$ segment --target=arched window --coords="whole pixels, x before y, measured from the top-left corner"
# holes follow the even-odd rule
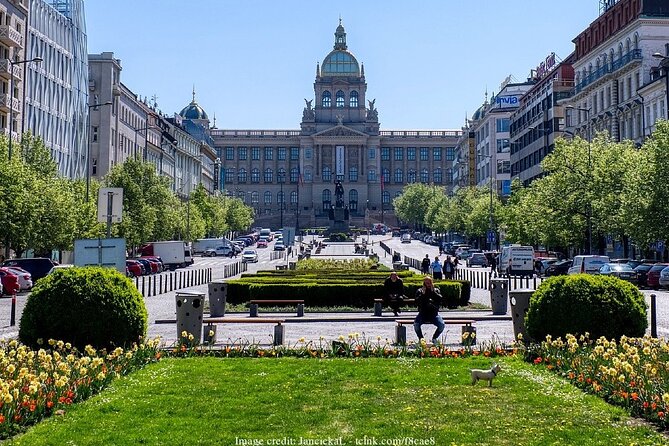
[[[259,183],[260,181],[260,170],[257,168],[255,168],[251,170],[251,182],[254,183]]]
[[[631,41],[628,37],[626,40],[625,46],[625,50],[626,54],[630,52],[631,50]]]
[[[227,184],[233,183],[235,174],[234,173],[235,168],[228,168],[226,169],[225,170],[225,183],[229,183]]]
[[[390,170],[387,168],[383,168],[382,171],[382,179],[383,183],[387,183],[386,184],[390,182]]]
[[[244,203],[246,203],[246,193],[243,191],[238,191],[238,193],[237,198],[241,200]]]
[[[290,194],[290,203],[296,205],[297,205],[298,201],[298,192],[296,191],[292,191]]]
[[[322,172],[322,178],[324,182],[328,182],[331,181],[331,168],[328,166],[324,166]]]
[[[282,183],[280,182],[285,182],[286,178],[286,172],[285,168],[282,167],[278,169],[277,176],[277,182]]]
[[[623,46],[622,42],[620,42],[618,48],[618,57],[619,59],[622,58],[623,52]]]
[[[259,194],[257,191],[253,191],[251,194],[251,201],[252,205],[257,205],[259,202]]]
[[[442,172],[441,168],[436,168],[434,172],[433,177],[434,183],[438,184],[442,183]]]
[[[370,181],[376,181],[376,173],[375,169],[369,169],[368,172],[367,180]]]
[[[294,183],[298,183],[299,179],[299,172],[298,168],[294,167],[295,168],[291,168],[290,173],[290,182],[296,184]]]
[[[635,33],[634,36],[634,50],[638,50],[639,48],[639,37],[638,33]]]
[[[358,92],[356,91],[352,91],[350,94],[349,103],[349,107],[352,108],[357,108],[358,106]]]
[[[266,205],[270,205],[272,202],[272,193],[269,191],[265,191],[264,194],[264,204]]]
[[[331,191],[328,189],[324,189],[322,193],[322,207],[324,211],[328,211],[330,209],[331,205]]]
[[[349,181],[353,182],[357,182],[358,180],[358,171],[357,167],[353,167],[355,166],[349,168]]]
[[[330,108],[331,106],[331,93],[328,91],[324,91],[322,94],[322,107],[325,108]]]
[[[394,179],[395,183],[403,183],[404,179],[403,172],[403,170],[399,168],[398,167],[395,171],[395,177]]]
[[[343,91],[342,90],[338,90],[336,94],[336,107],[339,108],[343,108],[345,105],[345,96]]]
[[[285,203],[285,192],[281,191],[280,190],[277,194],[277,202],[278,204],[282,204]]]
[[[420,181],[423,183],[428,183],[429,179],[429,176],[427,168],[423,168],[421,171],[420,177]]]
[[[241,183],[246,183],[247,179],[247,174],[246,169],[242,168],[240,168],[238,174],[238,182]]]
[[[414,169],[410,169],[407,176],[407,182],[410,183],[415,183],[416,181],[416,172]]]
[[[358,194],[357,190],[353,189],[352,188],[349,192],[349,210],[352,211],[357,211],[358,203]]]
[[[384,206],[385,207],[383,208],[388,207],[384,205],[386,205],[390,203],[390,194],[388,191],[384,191],[382,194],[382,202]]]
[[[267,183],[271,183],[273,180],[273,171],[271,168],[267,168],[264,172],[264,182]]]

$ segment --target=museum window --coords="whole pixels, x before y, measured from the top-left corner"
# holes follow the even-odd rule
[[[247,148],[245,147],[241,147],[238,149],[239,159],[240,160],[247,160]]]
[[[267,168],[264,172],[264,182],[267,183],[271,183],[273,180],[273,171],[271,168]]]
[[[407,183],[415,183],[416,181],[416,171],[412,169],[410,169],[407,175]]]
[[[446,148],[446,160],[449,161],[453,161],[455,158],[455,148],[453,147],[450,147]]]
[[[298,192],[296,191],[291,191],[290,196],[290,203],[296,205],[298,202]]]
[[[239,170],[238,177],[238,182],[241,183],[246,183],[247,179],[247,174],[246,169],[242,168]]]
[[[299,160],[299,148],[297,147],[291,147],[290,150],[290,159],[293,161],[295,161]]]
[[[350,108],[357,108],[358,106],[358,92],[354,90],[350,94],[349,104]]]
[[[234,182],[234,168],[227,168],[225,171],[225,182],[229,184]]]
[[[252,160],[260,160],[260,148],[258,147],[252,147],[251,152],[252,150]]]
[[[349,210],[352,211],[357,211],[358,199],[358,194],[357,190],[353,189],[352,188],[349,192]]]
[[[273,154],[274,152],[272,147],[265,147],[264,150],[264,159],[267,160],[273,160]]]
[[[297,168],[291,168],[290,173],[290,182],[295,184],[298,183],[299,179],[299,169]]]
[[[368,151],[368,158],[371,159],[375,159],[376,152],[375,148],[369,148]]]
[[[441,161],[442,157],[442,149],[438,147],[437,147],[433,149],[433,160],[436,161]]]
[[[349,168],[349,181],[352,182],[357,182],[358,180],[358,171],[357,167],[353,167],[355,166]]]
[[[286,160],[286,148],[284,147],[278,147],[277,150],[277,160],[284,161],[282,160]]]
[[[429,181],[429,177],[428,170],[425,168],[421,170],[420,179],[421,183],[428,183]]]
[[[367,180],[370,181],[376,181],[376,173],[375,169],[369,169],[368,172]]]
[[[433,176],[434,182],[434,183],[438,184],[442,183],[442,170],[439,168],[435,169]]]
[[[382,202],[384,206],[390,203],[390,193],[386,191],[385,190],[382,194]]]
[[[381,160],[384,161],[389,161],[390,159],[390,148],[388,147],[382,147],[381,150]]]
[[[427,147],[421,147],[420,150],[420,160],[423,161],[428,161],[429,159],[429,148]]]
[[[396,183],[403,183],[404,179],[403,169],[398,168],[395,170],[395,174],[394,181]]]
[[[265,191],[264,196],[264,204],[266,205],[270,205],[272,202],[272,193],[269,191]]]
[[[324,182],[328,182],[331,181],[331,174],[332,176],[331,168],[328,166],[324,166],[322,172],[322,178]]]
[[[395,161],[399,161],[403,160],[404,155],[403,148],[401,147],[397,147],[395,148],[394,149],[394,159]]]
[[[386,184],[390,182],[390,170],[387,168],[383,168],[382,171],[382,182]]]
[[[331,206],[331,191],[328,189],[324,189],[322,193],[322,207],[323,211],[329,211],[329,210]]]
[[[331,106],[331,93],[328,91],[324,91],[322,94],[322,107],[325,108],[330,108]]]
[[[283,191],[279,191],[277,194],[277,204],[281,205],[285,203],[285,194]],[[285,206],[281,206],[284,207],[285,209]]]
[[[339,90],[336,94],[336,107],[339,108],[343,108],[345,105],[345,96],[343,91]]]
[[[251,172],[251,182],[254,183],[259,183],[260,181],[260,170],[256,168],[253,168]]]
[[[225,150],[225,159],[228,160],[234,160],[234,148],[232,147],[226,147]]]
[[[407,150],[407,160],[410,161],[415,161],[416,159],[416,148],[414,147],[408,147]]]
[[[246,204],[246,193],[243,191],[238,191],[237,198],[242,201],[242,203]]]
[[[253,205],[257,205],[259,202],[259,194],[257,191],[253,191],[251,194],[251,202]]]

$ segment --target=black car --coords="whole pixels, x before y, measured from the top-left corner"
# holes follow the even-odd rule
[[[545,271],[545,276],[549,276],[566,275],[569,269],[572,265],[572,260],[561,260],[563,261],[558,261],[548,266]]]
[[[634,268],[637,274],[637,285],[640,287],[648,287],[647,281],[647,277],[648,271],[655,265],[650,263],[643,263]]]
[[[22,268],[31,274],[33,282],[34,283],[39,279],[48,275],[57,263],[48,258],[17,258],[4,261],[1,266],[5,267],[14,266]]]

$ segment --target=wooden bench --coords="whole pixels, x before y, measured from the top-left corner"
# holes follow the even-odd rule
[[[250,317],[258,317],[258,305],[297,305],[297,317],[304,317],[304,300],[250,300]]]
[[[414,319],[396,319],[397,326],[396,327],[396,344],[401,345],[406,345],[406,325],[414,325]],[[452,324],[455,325],[462,325],[462,334],[466,333],[475,334],[476,330],[473,324],[477,321],[469,319],[442,319],[446,325]],[[472,340],[467,342],[468,346],[475,343],[475,336]]]
[[[285,325],[283,325],[286,319],[272,318],[243,318],[222,317],[218,318],[206,318],[203,322],[207,324],[204,328],[204,343],[215,343],[216,331],[216,324],[256,324],[260,323],[271,324],[275,324],[274,331],[273,345],[275,346],[282,345],[285,337]],[[210,331],[213,331],[213,336],[210,336]]]
[[[385,299],[380,299],[376,298],[378,299],[374,299],[374,316],[378,317],[382,316],[383,306]],[[415,299],[404,299],[403,302],[405,304],[411,304],[415,303]]]

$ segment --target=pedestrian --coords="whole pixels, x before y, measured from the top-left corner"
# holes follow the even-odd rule
[[[442,269],[444,274],[444,278],[447,280],[452,280],[453,278],[454,270],[455,268],[452,260],[450,256],[447,256],[447,257],[443,264]]]
[[[542,263],[540,259],[536,259],[534,262],[534,269],[537,277],[539,277],[541,274],[542,267]]]
[[[442,278],[442,265],[439,256],[435,256],[435,260],[432,262],[431,267],[434,280],[441,280]]]
[[[437,326],[432,338],[432,343],[437,345],[439,337],[444,330],[445,326],[443,319],[439,314],[439,309],[441,305],[442,297],[439,288],[435,287],[431,276],[425,276],[423,280],[423,286],[416,291],[415,299],[418,309],[418,313],[414,321],[414,329],[420,342],[424,338],[422,330],[422,324],[431,324]]]
[[[490,263],[490,275],[496,274],[497,264],[497,257],[495,253],[491,254]]]
[[[455,256],[454,261],[454,270],[457,270],[457,268],[459,264],[459,260],[457,256]]]
[[[421,272],[424,274],[429,274],[429,270],[431,262],[427,253],[421,263]]]
[[[384,282],[384,297],[388,306],[390,306],[394,313],[394,316],[398,316],[401,312],[400,308],[404,301],[404,288],[402,279],[398,277],[397,272],[393,270],[388,278]]]

